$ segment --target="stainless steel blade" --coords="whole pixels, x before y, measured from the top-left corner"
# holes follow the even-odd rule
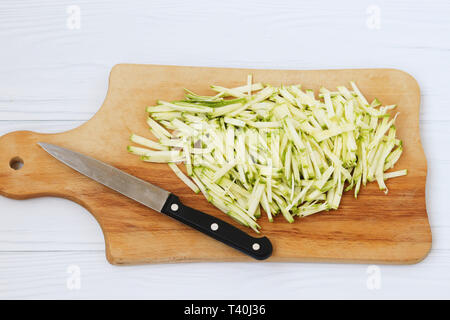
[[[46,143],[38,143],[43,149],[58,160],[75,170],[92,179],[130,198],[148,207],[160,212],[170,194],[169,192],[154,185],[131,175],[114,167],[95,159],[79,153],[54,145]]]

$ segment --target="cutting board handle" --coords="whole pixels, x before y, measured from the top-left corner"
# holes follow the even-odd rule
[[[16,131],[7,134],[0,137],[0,194],[7,197],[15,199],[25,199],[44,196],[57,196],[67,198],[67,193],[61,189],[61,182],[65,174],[72,174],[68,168],[64,168],[56,159],[52,159],[37,143],[41,141],[57,143],[66,133],[54,134],[42,134],[29,131]]]
[[[40,153],[38,145],[34,142],[38,140],[38,134],[30,131],[15,131],[0,137],[0,194],[10,198],[21,199],[29,198],[35,196],[45,190],[40,188],[42,184],[29,178],[35,174],[36,166],[34,162],[38,153]]]

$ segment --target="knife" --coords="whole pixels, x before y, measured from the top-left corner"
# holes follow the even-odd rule
[[[51,144],[39,142],[38,144],[48,153],[61,162],[82,174],[104,185],[109,188],[150,208],[177,220],[227,245],[236,249],[249,256],[258,260],[263,260],[268,258],[272,253],[272,245],[270,241],[267,237],[255,238],[226,222],[213,216],[204,213],[184,205],[180,201],[178,197],[165,190],[100,161],[74,151]]]

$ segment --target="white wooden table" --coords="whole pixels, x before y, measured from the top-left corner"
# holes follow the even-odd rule
[[[67,200],[48,198],[18,201],[0,197],[0,298],[74,298],[237,298],[274,299],[347,298],[450,298],[450,217],[449,212],[450,150],[450,98],[449,90],[450,50],[450,2],[446,0],[432,1],[303,1],[183,1],[179,0],[127,1],[48,0],[24,1],[2,0],[0,4],[0,134],[23,129],[44,132],[56,132],[74,128],[90,118],[101,105],[105,96],[109,71],[114,64],[122,62],[206,66],[303,69],[391,67],[410,72],[418,81],[422,89],[421,134],[428,162],[427,207],[433,234],[433,249],[426,260],[413,266],[375,266],[342,264],[254,263],[203,263],[117,267],[108,264],[104,255],[104,242],[99,226],[86,210]]]

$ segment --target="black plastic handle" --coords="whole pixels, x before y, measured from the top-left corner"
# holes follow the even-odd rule
[[[271,256],[273,248],[271,242],[267,237],[255,238],[226,222],[215,217],[193,209],[182,204],[177,196],[171,194],[168,198],[161,211],[163,213],[189,226],[246,254],[258,260],[264,260]]]

